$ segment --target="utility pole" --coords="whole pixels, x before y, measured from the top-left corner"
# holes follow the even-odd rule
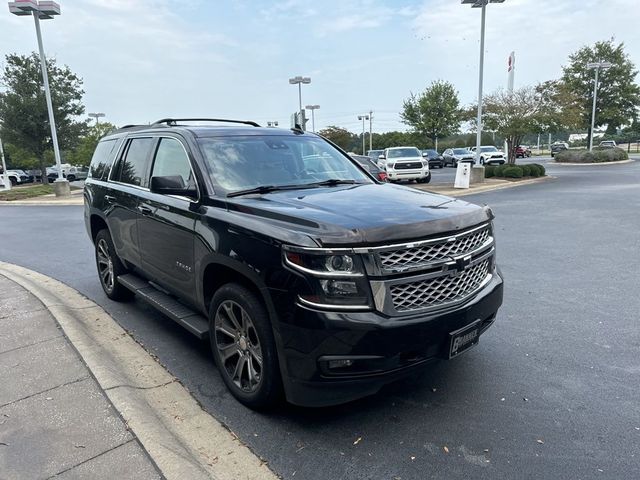
[[[365,120],[369,120],[369,115],[358,115],[358,120],[362,120],[362,154],[364,157],[365,153]]]
[[[369,150],[372,150],[372,126],[373,112],[374,111],[370,110],[369,115]]]

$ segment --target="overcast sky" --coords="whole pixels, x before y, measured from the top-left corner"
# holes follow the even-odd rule
[[[263,124],[276,119],[285,128],[298,105],[297,87],[288,84],[288,78],[298,75],[311,76],[312,84],[302,86],[303,104],[320,104],[316,114],[316,129],[333,124],[358,132],[362,129],[356,115],[374,110],[374,132],[405,128],[397,114],[410,92],[420,92],[435,79],[452,81],[465,105],[477,99],[480,10],[461,5],[459,0],[326,0],[253,1],[249,0],[59,0],[63,15],[42,23],[45,51],[83,77],[87,112],[104,112],[107,120],[116,124],[145,123],[167,116],[201,116],[251,119]],[[583,46],[613,37],[624,44],[633,62],[640,64],[640,0],[508,0],[488,6],[485,66],[485,92],[507,84],[506,61],[511,50],[516,52],[516,87],[559,77],[569,54]],[[32,18],[11,16],[5,4],[0,10],[0,62],[8,52],[25,54],[38,49]]]

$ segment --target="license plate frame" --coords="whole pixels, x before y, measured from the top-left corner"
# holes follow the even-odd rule
[[[448,359],[454,358],[465,352],[478,344],[480,336],[480,328],[481,320],[479,319],[464,327],[449,333],[448,352]]]

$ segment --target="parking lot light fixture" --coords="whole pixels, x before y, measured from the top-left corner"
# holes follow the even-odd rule
[[[595,69],[595,77],[593,99],[591,120],[591,124],[589,146],[589,151],[592,151],[593,146],[593,142],[595,123],[596,106],[598,85],[599,77],[599,69],[606,69],[612,67],[613,63],[600,60],[601,61],[596,62],[588,63],[587,68],[591,69]]]
[[[299,97],[299,112],[301,122],[303,119],[302,100],[301,93],[301,84],[311,84],[311,78],[309,77],[297,76],[289,79],[289,84],[298,85]],[[301,125],[304,130],[305,125]]]
[[[8,2],[10,12],[18,16],[25,16],[32,15],[34,20],[39,51],[42,74],[49,119],[54,153],[58,175],[56,182],[60,184],[55,187],[56,196],[65,196],[69,195],[69,186],[67,181],[63,176],[54,115],[48,78],[46,60],[44,51],[40,26],[40,20],[51,19],[56,15],[60,15],[60,7],[56,2],[50,1],[24,0],[17,0]]]
[[[360,115],[358,116],[358,120],[362,120],[362,155],[365,155],[365,121],[370,119],[368,118],[370,118],[368,114],[366,115]]]
[[[477,122],[477,133],[475,159],[475,165],[480,165],[480,152],[482,128],[482,113],[483,91],[483,79],[484,57],[485,26],[486,16],[486,6],[490,3],[504,3],[505,0],[461,0],[461,4],[469,4],[473,8],[482,8],[481,19],[481,33],[480,48],[479,71],[478,101]]]
[[[315,132],[315,119],[314,112],[315,110],[320,108],[320,105],[308,105],[304,108],[311,110],[312,116],[312,132],[316,133]]]
[[[99,123],[99,118],[105,117],[105,114],[100,112],[96,113],[88,113],[88,116],[92,118],[95,118],[97,126]]]

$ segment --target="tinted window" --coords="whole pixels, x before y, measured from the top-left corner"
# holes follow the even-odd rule
[[[112,152],[117,142],[117,139],[112,139],[108,140],[104,140],[98,143],[91,160],[88,176],[98,180],[104,180],[107,178],[113,159]]]
[[[147,186],[148,182],[147,176],[149,155],[152,145],[155,140],[151,138],[132,138],[129,143],[125,155],[120,162],[117,174],[115,177],[118,181],[138,186]]]
[[[370,182],[369,178],[340,152],[327,142],[319,138],[303,136],[257,136],[202,138],[198,140],[205,157],[208,170],[212,180],[226,191],[236,191],[261,185],[294,186],[302,186],[329,179],[352,180],[365,183]]]
[[[471,153],[466,149],[458,148],[460,149],[455,149],[454,148],[453,153],[457,155],[463,155]]]
[[[180,176],[183,180],[184,186],[195,186],[195,181],[193,177],[188,157],[186,152],[182,145],[178,140],[171,138],[162,138],[158,146],[156,153],[151,176]]]
[[[415,148],[400,148],[398,149],[392,149],[388,150],[387,157],[388,158],[414,157],[421,157],[421,153]]]

